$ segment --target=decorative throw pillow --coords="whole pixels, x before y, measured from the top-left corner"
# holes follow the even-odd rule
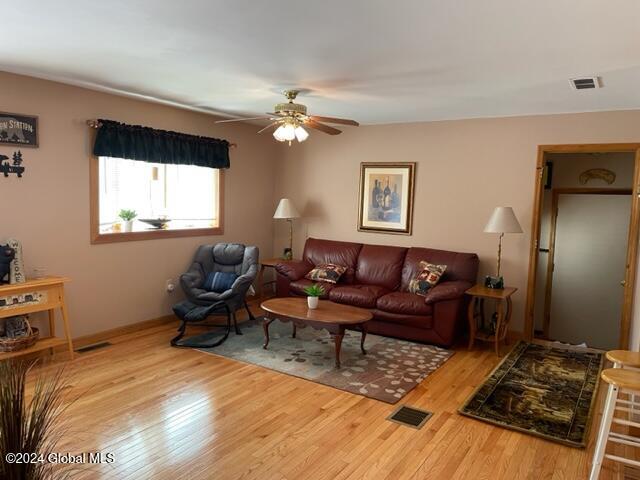
[[[233,284],[238,277],[238,275],[232,272],[212,272],[207,275],[204,283],[203,288],[208,291],[217,293],[221,293],[231,288]]]
[[[305,277],[310,280],[317,281],[326,282],[334,284],[338,282],[340,278],[345,272],[347,269],[346,267],[334,264],[323,264],[319,265],[310,271]]]
[[[423,269],[409,282],[409,292],[422,296],[426,296],[429,290],[436,285],[446,270],[447,266],[445,265],[437,265],[431,264],[425,261],[421,261],[419,266]]]

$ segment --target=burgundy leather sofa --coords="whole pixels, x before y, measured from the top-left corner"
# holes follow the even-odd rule
[[[303,278],[311,269],[320,264],[333,263],[347,267],[347,271],[336,285],[322,282],[326,293],[324,297],[336,302],[371,309],[374,318],[369,322],[369,332],[384,335],[444,346],[452,345],[463,329],[467,303],[464,292],[475,283],[478,270],[478,258],[476,254],[412,247],[383,246],[309,238],[305,245],[302,260],[281,263],[276,266],[277,276],[276,292],[278,296],[305,296],[303,289],[315,282]],[[424,297],[408,292],[408,284],[419,270],[419,262],[423,260],[435,264],[447,264],[447,270],[438,284]]]

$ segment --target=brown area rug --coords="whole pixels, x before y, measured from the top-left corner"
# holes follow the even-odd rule
[[[467,400],[459,410],[461,414],[504,427],[516,430],[575,447],[585,447],[591,422],[603,360],[603,354],[551,348],[520,341]]]
[[[298,327],[296,338],[291,338],[292,324],[274,321],[269,328],[270,340],[268,351],[261,348],[264,341],[262,324],[257,320],[241,324],[243,335],[239,336],[232,333],[221,346],[201,351],[257,365],[291,375],[392,404],[398,401],[451,357],[454,352],[433,346],[368,334],[365,343],[367,355],[363,355],[360,350],[360,332],[347,331],[343,339],[341,357],[342,366],[339,370],[334,367],[334,343],[327,331]],[[206,334],[189,339],[188,343],[194,344],[213,339],[216,334]]]

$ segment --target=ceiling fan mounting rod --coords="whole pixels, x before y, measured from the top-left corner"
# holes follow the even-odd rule
[[[293,89],[291,90],[284,90],[283,93],[289,101],[291,104],[295,100],[297,96],[300,92],[300,90]]]

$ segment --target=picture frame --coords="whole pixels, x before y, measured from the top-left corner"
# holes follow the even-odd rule
[[[358,219],[358,231],[366,232],[411,235],[412,230],[415,182],[415,162],[362,162],[360,166],[360,175]]]
[[[0,145],[37,148],[39,144],[38,116],[20,114],[16,113],[0,112]]]

